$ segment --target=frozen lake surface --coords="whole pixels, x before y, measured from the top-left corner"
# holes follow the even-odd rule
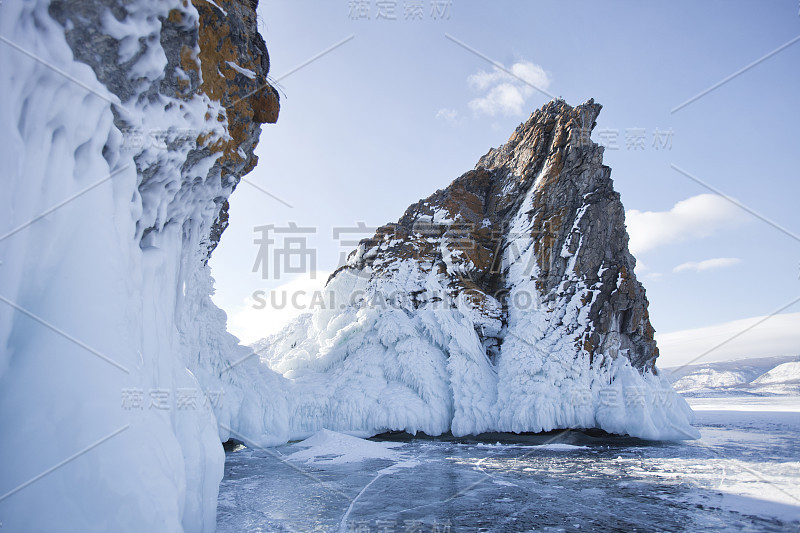
[[[730,531],[779,532],[800,530],[800,397],[775,398],[691,398],[702,440],[674,443],[650,443],[636,439],[589,435],[575,431],[533,435],[498,434],[464,439],[398,437],[366,441],[331,432],[321,432],[307,441],[268,449],[241,448],[227,453],[225,474],[219,490],[218,532],[264,531],[398,532],[650,531]]]

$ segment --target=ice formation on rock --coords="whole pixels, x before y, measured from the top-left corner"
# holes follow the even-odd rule
[[[635,260],[628,251],[623,207],[610,179],[610,169],[602,164],[602,148],[589,139],[601,106],[590,101],[576,108],[556,99],[531,115],[501,148],[488,152],[473,169],[430,197],[411,206],[397,223],[381,227],[373,238],[362,241],[345,266],[331,276],[327,288],[329,305],[297,320],[280,333],[259,344],[263,361],[288,378],[289,430],[292,437],[302,437],[323,428],[367,434],[399,430],[437,435],[450,431],[457,436],[492,431],[537,432],[563,428],[593,428],[650,439],[684,439],[698,436],[691,426],[692,411],[655,369],[657,352],[643,288],[634,275]]]
[[[227,222],[227,199],[241,177],[255,165],[254,149],[262,123],[277,120],[278,96],[265,81],[270,63],[256,28],[255,2],[158,0],[52,1],[3,2],[0,6],[0,88],[0,158],[4,163],[0,248],[0,521],[6,531],[214,531],[218,487],[225,459],[220,441],[238,432],[263,445],[285,442],[289,434],[281,378],[261,365],[225,329],[225,315],[211,303],[212,280],[206,262]]]

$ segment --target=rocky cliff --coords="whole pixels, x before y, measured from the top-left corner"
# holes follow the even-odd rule
[[[160,105],[167,117],[173,109],[185,115],[149,123],[126,105],[112,106],[115,126],[125,135],[127,147],[133,150],[138,172],[143,178],[139,186],[145,205],[138,229],[141,237],[161,228],[172,216],[169,205],[163,206],[165,195],[185,204],[195,185],[190,170],[217,153],[213,166],[196,173],[206,182],[215,182],[220,192],[214,197],[216,216],[209,236],[208,253],[212,252],[228,223],[228,197],[243,176],[254,168],[258,159],[254,154],[262,123],[276,123],[279,112],[279,95],[267,80],[270,65],[268,52],[257,27],[256,1],[221,0],[217,3],[198,0],[192,2],[158,3],[82,0],[54,0],[49,4],[48,13],[64,27],[66,39],[76,60],[89,65],[101,83],[122,102],[148,106],[155,113]],[[163,190],[174,188],[174,170],[147,151],[179,153],[186,159],[181,166],[184,177],[176,191],[162,194]],[[185,116],[192,112],[183,107],[199,95],[206,97],[210,103],[201,119]],[[148,205],[146,200],[156,198],[166,210],[158,213],[159,205]],[[130,34],[135,28],[140,35]]]
[[[0,426],[5,437],[0,443],[0,520],[8,531],[214,531],[217,493],[224,459],[221,443],[235,433],[265,446],[287,439],[286,405],[280,377],[257,364],[257,358],[226,331],[225,316],[209,299],[214,287],[207,261],[227,224],[228,200],[243,175],[256,165],[255,149],[262,123],[276,122],[279,110],[278,93],[268,84],[269,57],[257,27],[256,2],[233,0],[35,0],[0,3],[0,91],[0,159],[5,164],[0,227]]]
[[[361,243],[362,250],[345,269],[362,271],[370,266],[370,277],[384,277],[397,268],[398,260],[410,258],[443,275],[449,298],[466,295],[481,316],[481,324],[499,321],[492,334],[483,329],[477,332],[493,360],[502,342],[501,332],[508,322],[509,292],[515,280],[509,277],[511,266],[520,267],[520,239],[533,245],[530,264],[521,266],[536,283],[535,299],[541,307],[581,293],[587,320],[571,332],[576,348],[593,358],[596,354],[626,357],[640,371],[653,371],[658,352],[648,316],[646,294],[634,274],[635,260],[628,251],[623,207],[610,177],[610,169],[602,164],[602,147],[590,142],[590,134],[601,106],[591,101],[574,108],[561,101],[551,101],[521,125],[505,145],[486,154],[472,171],[455,180],[450,186],[409,207],[399,222],[380,228],[376,237]]]
[[[685,438],[696,434],[689,426],[690,409],[657,374],[655,363],[658,352],[648,315],[645,291],[634,275],[635,260],[628,251],[623,207],[610,179],[610,169],[602,164],[602,148],[589,139],[601,106],[591,101],[574,108],[557,99],[532,114],[503,146],[483,156],[474,169],[427,198],[409,207],[398,222],[381,227],[374,237],[361,242],[346,264],[330,277],[327,288],[335,305],[304,318],[263,344],[272,367],[292,379],[290,430],[302,434],[318,427],[362,431],[399,430],[462,434],[490,431],[539,431],[570,427],[592,427],[649,438]],[[305,396],[304,387],[317,382],[316,397]]]

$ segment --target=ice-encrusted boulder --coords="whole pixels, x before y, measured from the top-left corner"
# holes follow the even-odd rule
[[[610,169],[602,164],[603,149],[589,139],[601,106],[590,101],[574,108],[557,99],[532,114],[503,146],[486,154],[473,170],[456,179],[450,186],[409,207],[397,223],[381,227],[373,238],[362,241],[345,266],[333,274],[326,285],[328,306],[298,320],[262,344],[263,360],[290,380],[290,432],[297,437],[324,428],[373,434],[385,430],[420,431],[434,435],[449,431],[461,435],[492,431],[535,432],[563,428],[594,428],[651,439],[683,439],[698,436],[690,424],[692,411],[655,369],[657,352],[643,288],[634,275],[635,260],[628,251],[623,207],[610,179]]]
[[[253,168],[261,123],[276,121],[279,107],[276,91],[266,82],[270,59],[257,29],[255,1],[221,0],[27,0],[0,4],[0,159],[3,163],[3,193],[0,197],[0,463],[0,521],[6,531],[212,531],[224,459],[221,443],[233,433],[265,445],[286,442],[288,426],[281,378],[263,366],[225,330],[225,315],[209,299],[213,286],[207,261],[227,223],[227,200],[243,175]]]

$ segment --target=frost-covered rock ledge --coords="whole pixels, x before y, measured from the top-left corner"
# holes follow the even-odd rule
[[[589,139],[601,106],[590,101],[574,108],[556,99],[531,115],[501,148],[489,151],[472,170],[426,199],[411,206],[397,223],[381,227],[373,238],[362,241],[345,266],[332,275],[326,287],[328,305],[302,317],[278,334],[255,345],[267,364],[288,378],[289,430],[293,438],[307,436],[322,428],[367,434],[398,430],[438,435],[450,431],[456,436],[493,431],[537,432],[563,428],[593,428],[654,440],[696,438],[691,409],[654,367],[658,353],[643,288],[634,275],[635,260],[628,251],[623,207],[610,179],[610,169],[602,164],[603,149]]]
[[[225,316],[210,300],[213,283],[206,262],[227,222],[227,200],[237,183],[257,163],[253,151],[263,122],[276,122],[279,106],[276,92],[265,82],[269,66],[267,51],[256,27],[255,1],[117,0],[15,0],[0,4],[0,155],[3,189],[0,199],[0,508],[3,531],[214,531],[218,486],[223,474],[224,453],[220,442],[238,432],[267,445],[287,441],[286,406],[280,377],[265,368],[225,330]]]

